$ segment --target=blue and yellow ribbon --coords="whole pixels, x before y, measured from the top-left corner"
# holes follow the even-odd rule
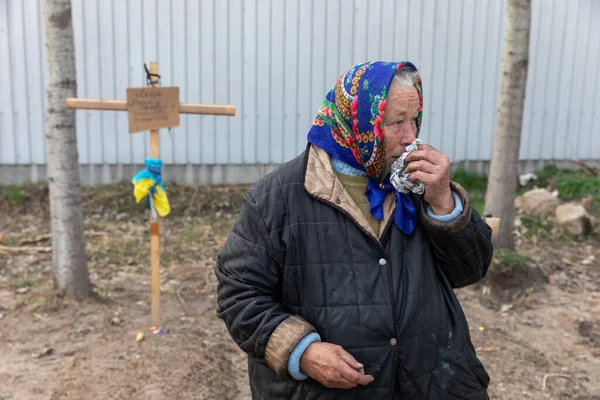
[[[148,204],[148,208],[159,214],[162,218],[170,213],[170,205],[161,179],[162,161],[157,159],[149,158],[145,160],[146,168],[136,174],[132,180],[134,187],[134,196],[138,204],[142,199],[147,198]]]

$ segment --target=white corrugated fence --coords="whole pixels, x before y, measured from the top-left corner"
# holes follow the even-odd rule
[[[499,80],[503,27],[504,1],[495,0],[72,0],[77,64],[78,96],[88,98],[125,99],[127,87],[145,87],[144,63],[159,61],[163,86],[180,86],[181,102],[233,104],[238,108],[236,117],[182,115],[180,128],[161,131],[161,156],[166,164],[166,179],[222,183],[253,181],[275,166],[299,154],[305,148],[306,134],[322,99],[340,74],[352,64],[369,59],[409,60],[418,65],[423,76],[425,103],[422,137],[448,154],[453,161],[484,167],[491,155]],[[600,0],[533,0],[529,74],[521,156],[522,160],[600,160]],[[40,0],[0,0],[0,183],[44,179],[46,159],[44,129],[44,41]],[[112,182],[130,178],[148,154],[148,134],[129,134],[125,112],[79,110],[77,114],[78,145],[83,179],[88,183]]]

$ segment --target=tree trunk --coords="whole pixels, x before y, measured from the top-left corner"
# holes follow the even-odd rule
[[[512,249],[514,245],[513,234],[513,226],[516,212],[514,205],[519,169],[519,157],[523,114],[528,68],[531,9],[531,0],[507,0],[503,51],[502,60],[502,78],[497,112],[495,137],[487,191],[485,201],[485,214],[500,218],[500,224],[498,233],[494,240],[495,246]]]
[[[47,83],[46,92],[46,117],[45,126],[47,141],[48,163],[48,172],[52,233],[53,263],[53,278],[55,288],[66,291],[70,296],[80,299],[88,297],[92,292],[87,264],[82,211],[75,123],[75,110],[66,110],[66,97],[76,97],[76,76],[74,42],[71,13],[71,0],[44,0],[44,14],[46,41]]]

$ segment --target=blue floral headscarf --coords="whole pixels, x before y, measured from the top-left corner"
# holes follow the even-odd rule
[[[371,213],[375,219],[383,220],[383,205],[387,192],[395,190],[389,180],[384,142],[383,126],[387,96],[393,77],[397,70],[404,67],[417,71],[416,67],[411,62],[388,62],[376,61],[357,64],[343,74],[327,95],[320,108],[308,135],[309,142],[325,150],[329,155],[365,172],[370,178],[365,194],[369,201]],[[409,235],[413,232],[416,222],[416,212],[414,204],[408,195],[396,191],[397,203],[394,218],[396,224],[404,233]],[[422,119],[423,101],[421,77],[415,87],[418,93],[420,105],[417,121],[417,138],[419,133]]]

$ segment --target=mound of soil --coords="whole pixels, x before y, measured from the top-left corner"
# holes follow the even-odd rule
[[[506,307],[513,308],[515,304],[522,304],[522,299],[530,295],[535,292],[543,292],[549,281],[546,275],[538,265],[529,262],[523,265],[516,265],[504,264],[494,259],[486,276],[476,287],[481,292],[480,301],[487,307],[494,310],[506,310]]]
[[[578,330],[581,336],[585,338],[588,343],[592,346],[596,348],[600,348],[600,320],[592,321],[580,320],[578,324]]]

